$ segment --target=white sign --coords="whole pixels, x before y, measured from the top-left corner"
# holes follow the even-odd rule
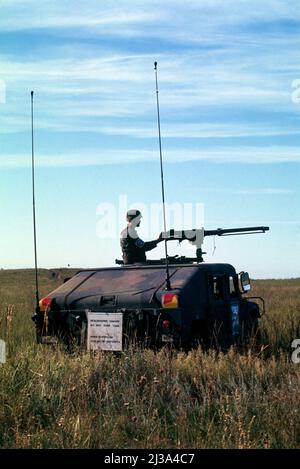
[[[115,313],[93,312],[87,311],[88,326],[87,343],[87,349],[92,351],[96,350],[111,351],[121,351],[122,347],[123,313]]]
[[[6,363],[6,345],[5,341],[4,341],[0,339],[0,363],[2,364]]]

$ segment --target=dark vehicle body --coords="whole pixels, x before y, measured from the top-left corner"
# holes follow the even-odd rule
[[[40,302],[45,306],[35,316],[38,341],[46,343],[49,337],[58,337],[68,344],[75,341],[79,345],[85,345],[87,333],[87,312],[121,313],[123,317],[123,349],[131,342],[143,346],[158,347],[171,343],[174,347],[187,349],[200,344],[207,348],[212,346],[226,348],[237,342],[247,342],[251,334],[257,330],[260,313],[257,303],[243,297],[239,285],[239,276],[231,264],[194,264],[170,264],[169,269],[171,289],[166,291],[166,265],[136,265],[80,271]]]

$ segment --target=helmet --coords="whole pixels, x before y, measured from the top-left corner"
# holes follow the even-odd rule
[[[142,215],[140,211],[135,209],[130,209],[132,210],[128,210],[126,215],[127,221],[131,221],[135,219],[138,221],[141,219]]]

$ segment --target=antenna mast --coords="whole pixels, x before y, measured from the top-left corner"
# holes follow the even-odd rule
[[[37,253],[36,230],[36,224],[35,201],[35,172],[34,149],[34,120],[33,122],[34,112],[33,106],[34,100],[34,91],[31,91],[31,135],[32,157],[32,190],[33,212],[33,220],[34,242],[34,246],[35,268],[35,278],[36,294],[35,292],[36,300],[36,311],[39,312],[39,289],[38,278],[37,257]]]
[[[158,89],[157,68],[157,63],[155,60],[154,65],[155,74],[156,88],[156,92],[157,114],[158,129],[159,143],[160,160],[161,180],[161,186],[162,198],[163,212],[164,232],[166,233],[167,229],[166,228],[166,221],[165,200],[164,181],[163,166],[162,153],[161,136],[160,121],[159,102],[158,93],[159,93]],[[165,239],[165,247],[166,269],[166,291],[171,289],[170,279],[169,266],[167,246],[167,239]]]

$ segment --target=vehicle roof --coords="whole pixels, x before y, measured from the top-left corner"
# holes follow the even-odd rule
[[[177,268],[189,268],[200,269],[206,271],[222,271],[222,270],[226,271],[231,270],[235,271],[234,267],[230,264],[226,263],[187,263],[185,264],[181,263],[175,264],[177,263],[169,264],[169,269]],[[141,270],[155,269],[166,270],[166,264],[131,264],[129,265],[125,265],[118,267],[115,266],[111,267],[95,268],[81,269],[76,273],[85,272],[112,271],[116,271],[120,270],[122,271],[130,269],[130,270],[134,269]]]
[[[75,276],[52,292],[51,296],[69,297],[75,299],[83,294],[87,295],[116,294],[137,294],[143,292],[149,292],[163,288],[166,280],[166,265],[148,265],[138,266],[130,265],[132,266],[91,269],[80,270]],[[229,275],[235,275],[235,268],[229,264],[188,264],[184,265],[180,264],[176,265],[171,264],[169,268],[171,284],[171,289],[181,289],[190,283],[191,279],[199,275],[203,272],[215,274],[220,273],[225,273]]]

